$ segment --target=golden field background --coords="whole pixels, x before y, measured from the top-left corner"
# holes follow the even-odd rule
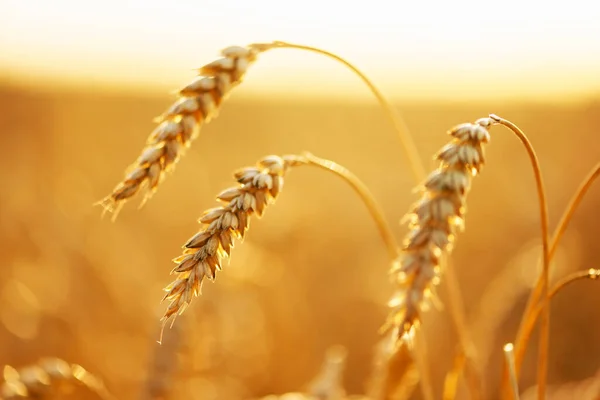
[[[154,382],[149,376],[158,347],[161,288],[170,282],[171,258],[180,254],[180,246],[197,230],[200,213],[215,204],[213,196],[233,183],[231,172],[268,154],[298,153],[307,150],[348,167],[366,183],[379,200],[400,241],[407,229],[397,223],[415,199],[413,182],[398,139],[384,115],[368,95],[347,103],[320,97],[302,100],[232,95],[158,191],[140,211],[137,199],[127,204],[115,222],[100,217],[101,209],[91,205],[106,195],[121,178],[125,167],[134,161],[153,126],[152,118],[167,108],[173,98],[161,93],[105,92],[55,88],[51,90],[5,84],[0,87],[0,175],[3,189],[0,198],[0,344],[0,362],[18,367],[44,356],[57,356],[82,365],[102,378],[118,399],[141,399]],[[230,264],[218,275],[216,284],[205,284],[203,294],[165,335],[165,344],[175,340],[179,353],[172,363],[172,399],[238,399],[302,389],[318,371],[328,346],[341,344],[350,351],[344,380],[349,393],[364,393],[369,376],[379,328],[387,315],[386,302],[393,289],[387,278],[388,262],[385,249],[364,207],[345,183],[316,169],[300,168],[289,172],[282,195],[261,220],[254,220],[245,242],[237,245]],[[494,128],[487,151],[488,163],[471,192],[465,232],[458,238],[453,259],[475,338],[492,346],[486,373],[488,398],[495,398],[500,375],[502,344],[513,339],[526,298],[526,285],[535,277],[539,242],[538,204],[529,162],[518,140],[502,128]],[[581,179],[599,160],[600,101],[559,104],[486,100],[466,102],[426,102],[397,104],[418,145],[420,155],[427,161],[447,140],[447,128],[494,113],[516,122],[529,136],[538,153],[547,185],[552,228]],[[596,283],[585,281],[566,288],[553,302],[549,381],[556,384],[593,377],[600,368],[600,292]],[[597,267],[600,189],[593,188],[577,213],[554,263],[561,273]],[[456,344],[446,310],[427,313],[424,326],[436,388],[439,392]],[[522,389],[535,384],[535,338],[523,368]],[[499,275],[506,286],[493,296]],[[80,393],[72,398],[93,398]]]

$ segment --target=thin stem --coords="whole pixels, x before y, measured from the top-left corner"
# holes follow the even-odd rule
[[[446,257],[443,262],[447,264],[445,269],[448,292],[448,299],[451,318],[454,323],[461,349],[457,357],[464,360],[462,363],[455,359],[456,379],[457,381],[460,371],[464,370],[466,379],[471,395],[471,400],[477,400],[481,398],[482,381],[479,373],[473,362],[475,350],[468,328],[465,316],[463,301],[456,301],[461,299],[459,290],[458,280],[454,269]]]
[[[358,178],[347,169],[336,163],[330,160],[322,159],[311,154],[306,151],[303,156],[308,165],[312,165],[334,173],[342,178],[350,185],[363,201],[377,225],[381,237],[386,245],[391,261],[396,260],[399,256],[399,249],[396,240],[390,227],[385,220],[382,209],[376,201],[366,185]],[[416,339],[415,353],[415,362],[419,371],[421,386],[424,398],[430,400],[434,400],[432,385],[429,370],[426,361],[426,344],[421,332]]]
[[[307,152],[302,154],[308,164],[328,170],[343,178],[355,191],[363,201],[377,225],[381,236],[386,244],[390,258],[393,261],[399,257],[399,248],[390,227],[385,220],[382,209],[376,201],[366,185],[348,170],[332,161],[319,158]],[[415,340],[416,344],[413,352],[417,368],[419,373],[422,392],[425,400],[434,400],[430,371],[427,364],[427,351],[425,341],[421,331],[418,331]]]
[[[423,331],[424,330],[418,329],[415,334],[414,341],[415,348],[413,354],[415,354],[415,364],[419,372],[421,392],[424,400],[435,400],[431,375],[427,361],[429,359],[427,345]]]
[[[508,128],[515,133],[525,147],[531,162],[535,178],[539,204],[543,254],[543,268],[541,276],[542,284],[542,293],[544,297],[543,306],[543,317],[541,323],[538,358],[538,400],[545,400],[546,380],[548,365],[549,329],[550,318],[549,299],[549,221],[547,200],[542,177],[538,158],[529,140],[522,130],[513,123],[509,121],[492,114],[490,117],[496,122]]]
[[[514,351],[514,347],[512,343],[507,343],[503,349],[505,357],[506,364],[508,365],[512,395],[513,400],[519,400],[520,398],[518,384],[518,377],[516,373]]]
[[[359,196],[363,201],[372,217],[375,221],[380,235],[386,246],[391,260],[395,260],[399,255],[399,247],[392,231],[384,216],[383,211],[366,185],[357,177],[347,169],[340,165],[330,160],[323,159],[313,155],[305,151],[301,157],[306,161],[308,165],[312,165],[326,170],[332,172],[345,180]]]
[[[593,184],[600,175],[600,164],[597,164],[588,174],[581,183],[567,206],[554,232],[550,242],[548,259],[551,261],[566,230],[575,212],[579,207],[582,201]],[[517,372],[519,372],[530,335],[537,319],[537,316],[533,317],[533,313],[541,295],[543,283],[542,277],[540,277],[537,282],[534,290],[530,295],[529,299],[519,327],[515,343],[515,357]]]
[[[264,50],[276,48],[286,48],[304,50],[324,55],[341,63],[351,70],[365,83],[376,98],[398,134],[400,139],[406,156],[409,161],[410,167],[415,178],[420,183],[425,176],[424,165],[420,157],[415,144],[411,136],[405,123],[394,108],[370,79],[365,74],[352,64],[343,58],[333,53],[315,47],[298,44],[289,43],[282,41],[275,41],[270,43],[251,45],[254,47]]]
[[[551,290],[549,295],[551,299],[560,291],[567,286],[580,280],[586,279],[595,280],[600,279],[600,269],[590,269],[586,271],[581,271],[575,272],[561,279]],[[534,324],[542,310],[542,306],[538,305],[533,312],[532,318],[534,322]]]
[[[415,180],[418,184],[423,181],[426,175],[423,161],[419,157],[417,148],[404,122],[392,106],[368,77],[357,68],[349,62],[333,53],[320,49],[308,46],[279,41],[273,42],[274,47],[292,48],[310,51],[327,56],[343,64],[351,70],[365,83],[376,98],[387,115],[399,136],[406,156],[409,162]],[[478,375],[478,373],[472,366],[472,360],[468,356],[473,354],[471,350],[474,346],[467,332],[465,321],[464,307],[457,280],[451,280],[447,284],[449,291],[449,300],[452,316],[461,344],[468,359],[466,364],[470,367],[470,388],[474,399],[479,398],[477,387],[481,387],[481,379]],[[449,267],[447,273],[453,274]]]
[[[341,63],[351,70],[365,83],[376,98],[387,116],[390,120],[400,139],[406,156],[408,160],[415,180],[417,184],[423,181],[426,175],[424,164],[419,155],[418,150],[403,120],[381,92],[362,71],[346,60],[339,56],[330,52],[315,47],[278,41],[270,43],[252,45],[262,50],[266,50],[274,48],[289,48],[309,51],[329,57]],[[465,320],[463,303],[459,288],[456,281],[447,283],[448,286],[455,285],[451,290],[454,301],[450,301],[450,306],[454,311],[451,315],[462,315],[462,319]],[[464,335],[464,331],[458,331],[461,343],[466,344],[469,349],[474,347],[470,339]],[[475,381],[481,382],[480,378],[474,370],[472,376]],[[455,326],[460,326],[460,322],[455,321]],[[472,394],[477,398],[476,394]]]
[[[461,373],[466,366],[466,357],[464,353],[460,347],[455,355],[452,369],[446,374],[444,382],[442,400],[455,400],[458,390],[458,384]]]

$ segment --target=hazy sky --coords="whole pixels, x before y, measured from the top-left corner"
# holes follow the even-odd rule
[[[0,5],[0,78],[37,84],[59,80],[78,85],[120,85],[157,90],[175,89],[193,76],[193,69],[215,58],[222,47],[261,41],[282,40],[318,46],[342,55],[363,69],[388,95],[407,98],[425,97],[460,98],[499,97],[573,98],[600,94],[600,8],[594,0],[574,0],[557,2],[509,0],[487,2],[474,0],[432,1],[371,0],[367,1],[337,0],[270,1],[266,0],[161,1],[147,0],[105,0],[96,2],[77,0],[1,0]],[[287,93],[291,95],[364,93],[364,89],[353,76],[331,60],[294,50],[277,50],[264,55],[249,73],[244,92]]]

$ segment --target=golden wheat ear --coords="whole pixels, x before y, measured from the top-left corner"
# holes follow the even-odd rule
[[[72,364],[57,358],[45,358],[40,360],[35,364],[29,365],[18,370],[10,366],[5,366],[3,374],[4,381],[1,387],[1,398],[5,400],[31,398],[39,399],[54,398],[58,395],[72,391],[74,387],[81,386],[94,393],[104,400],[113,400],[114,398],[107,390],[101,380],[87,371],[80,365]]]
[[[104,208],[105,212],[113,212],[113,220],[125,202],[141,191],[144,195],[141,205],[150,198],[164,178],[166,173],[173,168],[185,150],[197,135],[201,126],[217,115],[222,102],[228,95],[231,89],[241,83],[247,70],[262,52],[273,49],[294,49],[316,53],[337,61],[349,69],[365,83],[377,100],[399,135],[411,168],[417,177],[422,175],[422,165],[411,137],[404,123],[395,110],[369,78],[351,63],[336,54],[315,47],[278,41],[267,43],[255,43],[244,47],[234,46],[223,49],[221,58],[200,68],[198,77],[178,92],[179,98],[164,114],[155,119],[159,125],[150,135],[143,150],[137,160],[127,169],[124,179],[113,189],[112,193],[96,203]]]
[[[178,100],[156,120],[159,124],[148,138],[146,144],[139,157],[128,169],[123,180],[115,187],[111,193],[99,202],[105,209],[116,214],[122,205],[140,191],[144,192],[142,204],[154,193],[168,171],[172,170],[186,149],[197,135],[201,126],[217,115],[219,108],[234,87],[241,83],[247,70],[257,58],[259,53],[267,49],[264,45],[251,45],[246,47],[232,46],[221,51],[222,57],[200,68],[199,75],[189,84],[178,92]]]
[[[215,280],[217,270],[221,269],[222,261],[229,256],[233,248],[235,239],[243,239],[249,227],[250,219],[253,215],[262,216],[267,206],[277,198],[283,186],[284,176],[290,167],[304,162],[301,158],[294,156],[272,156],[263,157],[255,166],[240,169],[233,174],[239,185],[222,191],[217,197],[221,205],[205,211],[199,222],[204,225],[201,230],[187,241],[182,255],[173,260],[177,265],[172,272],[176,274],[176,279],[165,289],[166,293],[163,299],[171,301],[162,319],[163,324],[179,313],[183,312],[192,299],[200,294],[202,284],[205,278]]]
[[[235,239],[243,239],[247,231],[252,216],[262,216],[267,206],[273,203],[282,190],[284,177],[291,167],[304,166],[312,166],[334,174],[346,181],[359,196],[370,213],[378,228],[380,236],[386,245],[391,259],[398,257],[398,248],[392,230],[386,222],[381,208],[362,181],[345,168],[329,160],[322,159],[309,153],[298,155],[286,155],[281,157],[272,155],[263,158],[254,166],[243,168],[233,173],[238,185],[225,190],[218,195],[219,206],[205,211],[199,221],[203,226],[200,231],[190,238],[183,247],[183,254],[173,260],[177,265],[172,271],[177,278],[165,288],[166,293],[162,300],[171,301],[162,319],[163,329],[167,322],[183,312],[193,299],[199,295],[204,279],[214,280],[217,271],[221,269],[223,260],[229,256],[233,248]]]
[[[392,311],[385,328],[393,328],[399,338],[411,339],[420,321],[420,312],[428,308],[435,295],[435,286],[439,283],[441,275],[441,259],[451,252],[453,242],[457,231],[462,229],[465,212],[466,197],[471,187],[471,181],[484,165],[484,145],[491,139],[488,130],[494,121],[489,118],[482,118],[473,123],[465,123],[452,128],[448,133],[452,138],[451,142],[442,148],[436,156],[440,163],[439,167],[428,176],[420,189],[422,196],[407,215],[410,231],[405,239],[401,255],[390,271],[398,289],[389,303]]]

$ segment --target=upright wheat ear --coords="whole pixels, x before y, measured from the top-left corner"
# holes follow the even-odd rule
[[[116,213],[125,201],[129,199],[145,187],[144,201],[148,199],[155,191],[167,172],[172,169],[198,132],[202,124],[215,117],[222,102],[233,88],[241,82],[248,68],[255,60],[261,49],[252,45],[247,47],[230,46],[220,53],[223,57],[204,66],[199,69],[199,76],[179,92],[179,99],[157,120],[161,123],[150,135],[142,152],[134,164],[130,166],[124,178],[113,190],[111,194],[99,202],[107,210]]]
[[[473,123],[468,123],[456,126],[447,133],[454,138],[435,156],[440,162],[440,166],[428,176],[421,189],[422,197],[407,216],[409,223],[410,231],[405,240],[402,254],[392,268],[391,273],[399,288],[389,303],[392,312],[386,325],[395,329],[399,337],[407,339],[411,337],[419,323],[419,313],[427,308],[431,300],[435,298],[434,286],[439,283],[441,272],[440,262],[443,256],[449,254],[457,230],[462,229],[465,211],[465,200],[471,186],[471,178],[480,171],[484,163],[484,154],[483,145],[490,140],[488,129],[494,122],[489,118],[482,118]]]

